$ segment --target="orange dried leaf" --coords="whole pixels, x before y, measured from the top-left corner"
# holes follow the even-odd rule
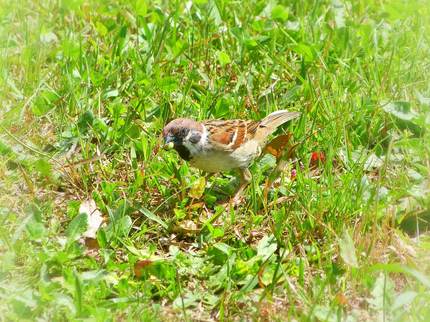
[[[134,273],[137,278],[141,278],[142,277],[142,273],[144,269],[151,265],[154,262],[151,260],[147,259],[145,260],[141,260],[136,262],[134,266]]]
[[[281,135],[276,137],[269,143],[265,146],[265,153],[269,153],[276,157],[277,158],[281,157],[282,154],[285,149],[288,145],[289,141],[291,137],[291,133],[290,133],[286,135]]]
[[[338,295],[337,293],[335,299],[338,304],[342,306],[347,306],[349,302],[347,297],[343,294],[342,293],[338,293]]]
[[[97,250],[99,249],[99,245],[97,239],[89,237],[85,237],[84,242],[86,247],[90,250]]]

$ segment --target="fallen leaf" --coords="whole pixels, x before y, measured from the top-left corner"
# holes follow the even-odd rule
[[[86,247],[90,250],[95,250],[99,249],[99,245],[97,239],[93,238],[86,237],[84,241]]]
[[[134,268],[134,274],[137,278],[141,278],[144,269],[153,264],[153,261],[148,259],[144,259],[146,260],[140,260],[135,263]]]
[[[189,235],[194,235],[200,232],[201,230],[194,221],[190,220],[182,220],[177,226],[173,228],[173,230],[179,233]]]
[[[339,240],[340,251],[340,255],[346,264],[352,267],[358,267],[358,263],[356,255],[356,251],[353,240],[352,239],[349,233],[345,230],[343,234],[342,239]]]
[[[391,102],[387,104],[382,107],[384,111],[392,115],[398,119],[405,121],[410,121],[416,118],[417,114],[411,109],[411,105],[409,102],[401,101],[397,101],[395,102]]]
[[[340,293],[337,293],[335,299],[338,304],[342,306],[347,306],[349,302],[348,303],[348,298],[342,293],[338,292]]]
[[[194,210],[200,209],[204,207],[205,205],[205,203],[203,202],[195,202],[197,203],[193,203],[188,206],[187,205],[187,209]]]
[[[79,214],[87,214],[87,227],[86,231],[82,235],[83,237],[96,239],[96,234],[103,221],[103,218],[100,211],[98,210],[95,202],[93,199],[89,199],[82,202],[79,208]]]
[[[369,171],[373,169],[378,169],[383,166],[384,162],[384,160],[380,158],[373,153],[371,154],[370,154],[365,162],[364,166],[364,170]]]
[[[283,152],[288,146],[289,141],[292,135],[290,132],[289,134],[285,135],[281,135],[276,137],[270,142],[266,145],[264,149],[264,153],[269,153],[273,155],[274,157],[279,158],[281,157]]]
[[[314,151],[316,152],[312,152],[309,165],[312,169],[312,167],[316,167],[319,163],[324,163],[326,159],[324,152],[318,151]]]

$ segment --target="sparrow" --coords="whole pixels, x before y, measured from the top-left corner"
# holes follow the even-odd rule
[[[237,169],[240,174],[240,185],[234,196],[233,200],[237,202],[247,185],[251,182],[252,176],[248,168],[253,161],[260,156],[267,142],[269,136],[281,125],[300,116],[301,112],[290,112],[286,110],[278,110],[259,121],[234,119],[235,120],[210,120],[198,121],[186,118],[179,118],[167,123],[162,132],[166,145],[172,145],[182,159],[189,162],[191,166],[210,173],[222,172]]]

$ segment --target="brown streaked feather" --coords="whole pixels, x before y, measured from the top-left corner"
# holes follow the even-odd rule
[[[256,132],[257,127],[260,122],[255,121],[251,121],[241,120],[235,119],[237,120],[230,120],[226,121],[222,120],[214,120],[206,121],[203,123],[210,134],[212,144],[216,145],[220,149],[227,151],[233,151],[239,147],[244,143],[253,138]]]
[[[247,125],[247,130],[250,136],[254,136],[261,123],[261,121],[250,121]]]
[[[219,148],[223,150],[229,151],[231,147],[231,143],[235,137],[236,127],[237,120],[226,121],[220,120],[210,120],[203,123],[206,128],[210,134],[211,142]]]
[[[234,132],[233,128],[229,128],[222,131],[218,131],[214,133],[212,133],[211,138],[211,140],[223,145],[228,146],[230,146],[230,144],[234,136]]]
[[[264,144],[267,137],[276,130],[276,128],[286,122],[299,116],[301,114],[297,112],[289,112],[285,110],[280,110],[269,115],[261,121],[243,120],[212,120],[204,121],[203,124],[210,134],[211,142],[218,149],[226,151],[234,151],[249,140],[255,139],[262,145]]]
[[[238,132],[235,141],[232,146],[234,151],[236,149],[249,140],[253,138],[253,132],[249,129],[251,125],[252,125],[259,122],[250,121],[246,121],[240,120],[240,123],[238,127]]]

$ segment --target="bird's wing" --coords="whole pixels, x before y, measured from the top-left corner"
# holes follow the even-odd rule
[[[209,133],[209,141],[216,149],[224,151],[234,151],[243,144],[250,140],[256,140],[261,146],[265,145],[267,137],[271,134],[281,125],[291,120],[300,116],[301,112],[290,112],[286,110],[280,110],[270,114],[261,121],[241,120],[211,120],[203,122],[203,124]]]
[[[241,145],[254,137],[260,121],[234,120],[210,120],[203,123],[209,133],[209,141],[216,149],[226,151],[233,151],[237,149]]]

